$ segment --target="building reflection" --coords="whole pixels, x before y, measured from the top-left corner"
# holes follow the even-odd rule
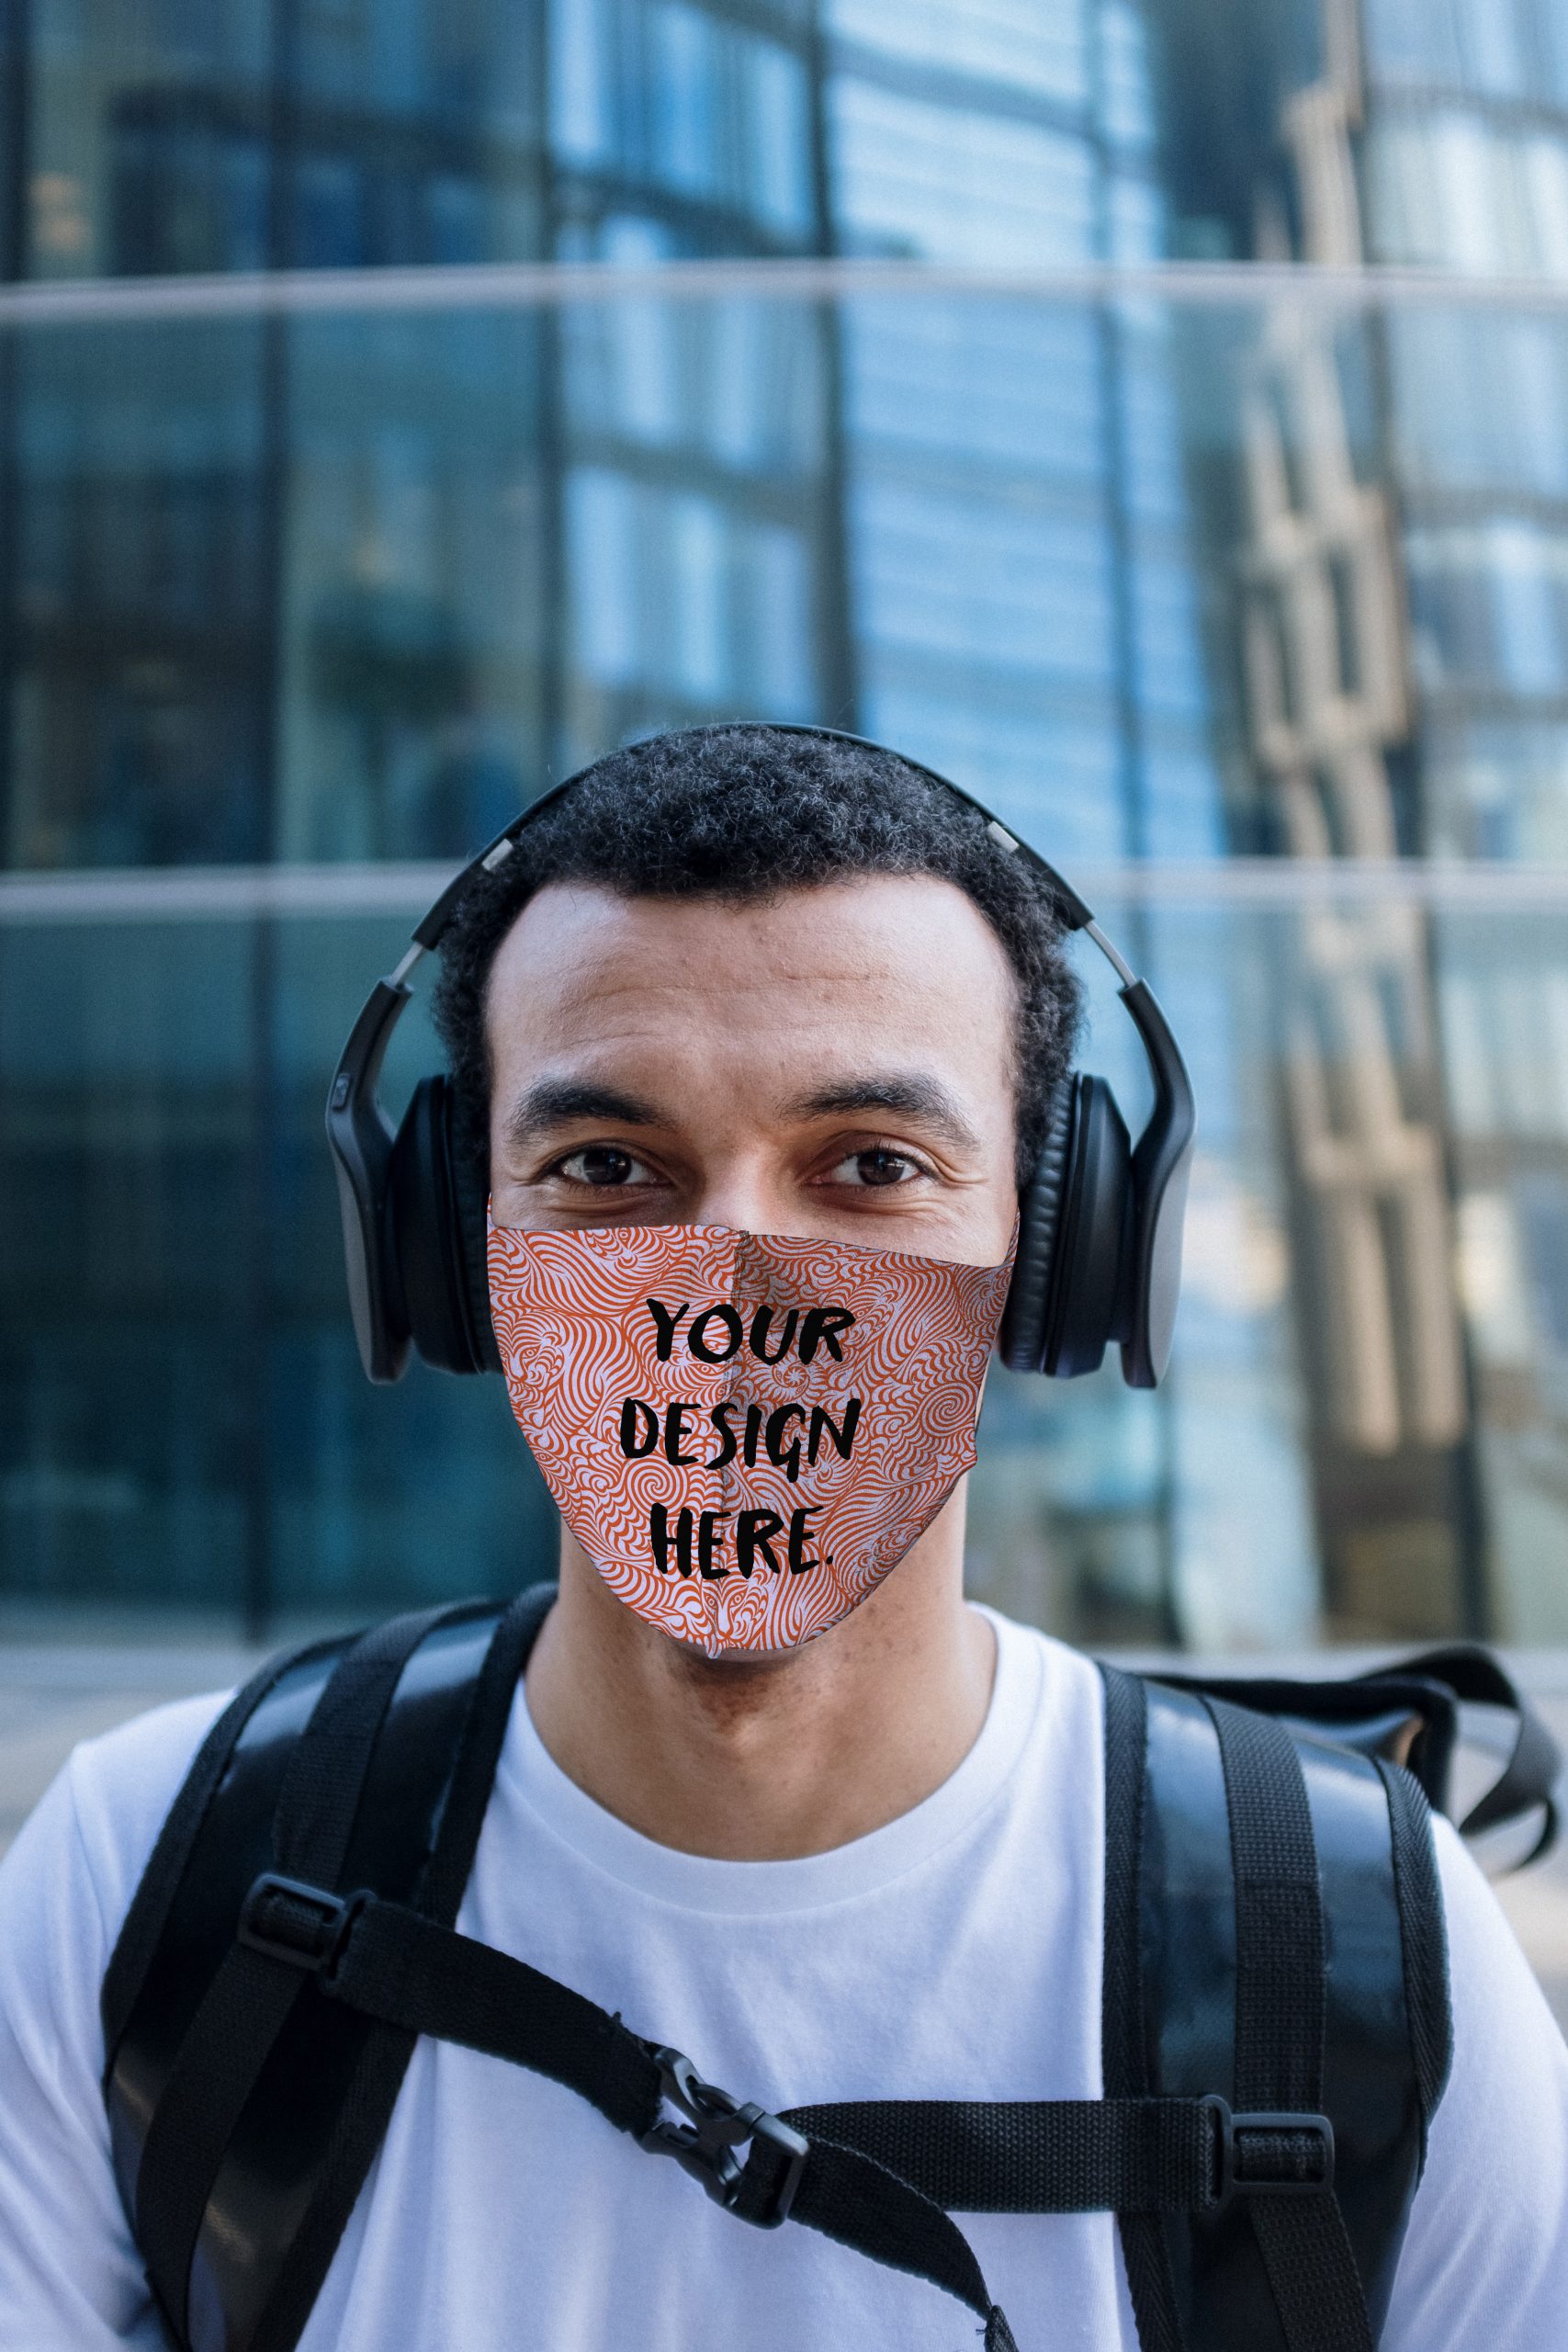
[[[1055,1389],[996,1375],[972,1510],[976,1589],[1083,1639],[1255,1647],[1465,1630],[1568,1636],[1568,990],[1562,915],[1411,887],[1433,862],[1568,865],[1568,46],[1550,0],[1365,1],[989,0],[887,10],[864,0],[227,0],[205,12],[40,0],[0,15],[0,275],[26,284],[594,260],[629,270],[723,257],[762,274],[725,299],[588,301],[81,318],[0,332],[0,1095],[12,1221],[0,1482],[5,1606],[243,1606],[254,1621],[503,1581],[539,1563],[548,1519],[497,1397],[421,1373],[390,1396],[362,1387],[344,1316],[319,1102],[343,1024],[434,879],[554,776],[632,735],[744,712],[857,726],[944,768],[1105,891],[1101,915],[1148,969],[1190,1051],[1203,1116],[1178,1374],[1156,1399],[1102,1376]],[[1205,302],[939,293],[781,300],[769,266],[825,256],[1031,268],[1189,258],[1406,265],[1540,284],[1550,299],[1476,303]],[[1100,1006],[1093,1057],[1136,1100],[1115,1008]],[[69,918],[28,876],[99,877]],[[315,870],[304,897],[268,896],[257,876]],[[1266,905],[1229,882],[1274,859]]]

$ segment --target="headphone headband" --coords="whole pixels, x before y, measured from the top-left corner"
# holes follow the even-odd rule
[[[1045,881],[1064,928],[1085,934],[1111,965],[1151,1069],[1155,1106],[1134,1148],[1104,1080],[1069,1077],[1052,1106],[1046,1147],[1022,1199],[1016,1269],[999,1347],[1009,1366],[1068,1376],[1097,1368],[1110,1341],[1121,1343],[1123,1376],[1133,1386],[1154,1387],[1168,1362],[1179,1287],[1181,1232],[1196,1119],[1190,1085],[1179,1047],[1154,995],[1101,930],[1086,902],[1048,862],[973,796],[927,765],[890,754],[972,808],[1003,854],[1022,856]],[[499,1369],[482,1277],[484,1216],[452,1148],[450,1089],[444,1078],[423,1080],[396,1135],[378,1103],[377,1089],[389,1035],[412,994],[408,978],[426,953],[435,952],[473,881],[508,863],[530,826],[596,771],[598,762],[547,790],[456,876],[413,931],[409,949],[390,974],[375,984],[344,1046],[329,1092],[325,1125],[339,1186],[351,1309],[363,1366],[372,1382],[395,1381],[405,1369],[412,1348],[444,1369]],[[886,747],[841,730],[781,722],[765,732],[850,744],[887,756]],[[667,741],[694,740],[729,730],[716,726],[684,730]]]

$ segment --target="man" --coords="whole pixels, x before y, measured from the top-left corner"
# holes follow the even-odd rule
[[[458,1926],[579,1990],[765,2107],[873,2098],[1099,2098],[1104,1895],[1101,1682],[1087,1660],[964,1600],[962,1483],[898,1563],[811,1641],[754,1649],[673,1638],[567,1532],[559,1588],[518,1693]],[[442,1024],[472,1146],[488,1145],[497,1317],[512,1310],[496,1266],[605,1228],[720,1228],[974,1270],[1003,1267],[1077,1010],[1047,895],[954,800],[889,755],[741,728],[637,746],[604,763],[467,902],[443,947]],[[460,2346],[578,2352],[887,2346],[957,2352],[974,2322],[927,2284],[807,2231],[749,2232],[557,2083],[440,2041],[419,2042],[383,2145],[301,2340],[310,2352]],[[219,1702],[167,1708],[78,1751],[17,1843],[0,1883],[0,2345],[88,2352],[161,2341],[111,2174],[102,2099],[98,1985],[152,1839]],[[1561,2338],[1568,2284],[1568,2054],[1489,1892],[1449,1828],[1438,1824],[1455,2045],[1382,2338],[1389,2352],[1532,2352]],[[978,2216],[964,2227],[1021,2346],[1135,2346],[1138,2337],[1111,2215]]]

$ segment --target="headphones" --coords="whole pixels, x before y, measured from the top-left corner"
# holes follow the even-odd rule
[[[1021,1198],[1016,1261],[998,1344],[1009,1368],[1069,1378],[1098,1369],[1111,1341],[1120,1344],[1123,1377],[1132,1387],[1155,1387],[1168,1362],[1179,1283],[1182,1227],[1195,1126],[1193,1096],[1182,1057],[1159,1006],[1063,877],[970,795],[916,761],[903,762],[972,808],[1002,854],[1022,856],[1046,880],[1063,927],[1089,937],[1116,970],[1120,998],[1139,1033],[1154,1083],[1154,1108],[1135,1147],[1107,1080],[1074,1070],[1055,1090],[1040,1158]],[[428,1364],[461,1374],[501,1370],[489,1309],[485,1173],[455,1148],[452,1086],[445,1074],[422,1079],[394,1135],[376,1094],[388,1041],[412,993],[407,978],[423,956],[437,949],[470,882],[517,854],[530,825],[592,773],[592,767],[546,792],[454,879],[414,931],[409,951],[367,998],[341,1056],[329,1093],[325,1124],[340,1193],[351,1309],[361,1361],[371,1382],[392,1383],[405,1371],[412,1347]],[[768,731],[883,750],[862,738],[818,727],[777,725]]]

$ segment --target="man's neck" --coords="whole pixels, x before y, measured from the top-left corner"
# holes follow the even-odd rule
[[[950,1775],[976,1739],[989,1702],[996,1640],[987,1622],[962,1600],[964,1498],[961,1489],[899,1567],[837,1627],[795,1652],[711,1660],[650,1627],[614,1596],[570,1534],[563,1543],[560,1597],[546,1622],[525,1674],[530,1715],[551,1758],[592,1799],[646,1837],[680,1850],[731,1860],[778,1860],[827,1850],[872,1831],[916,1806]]]

